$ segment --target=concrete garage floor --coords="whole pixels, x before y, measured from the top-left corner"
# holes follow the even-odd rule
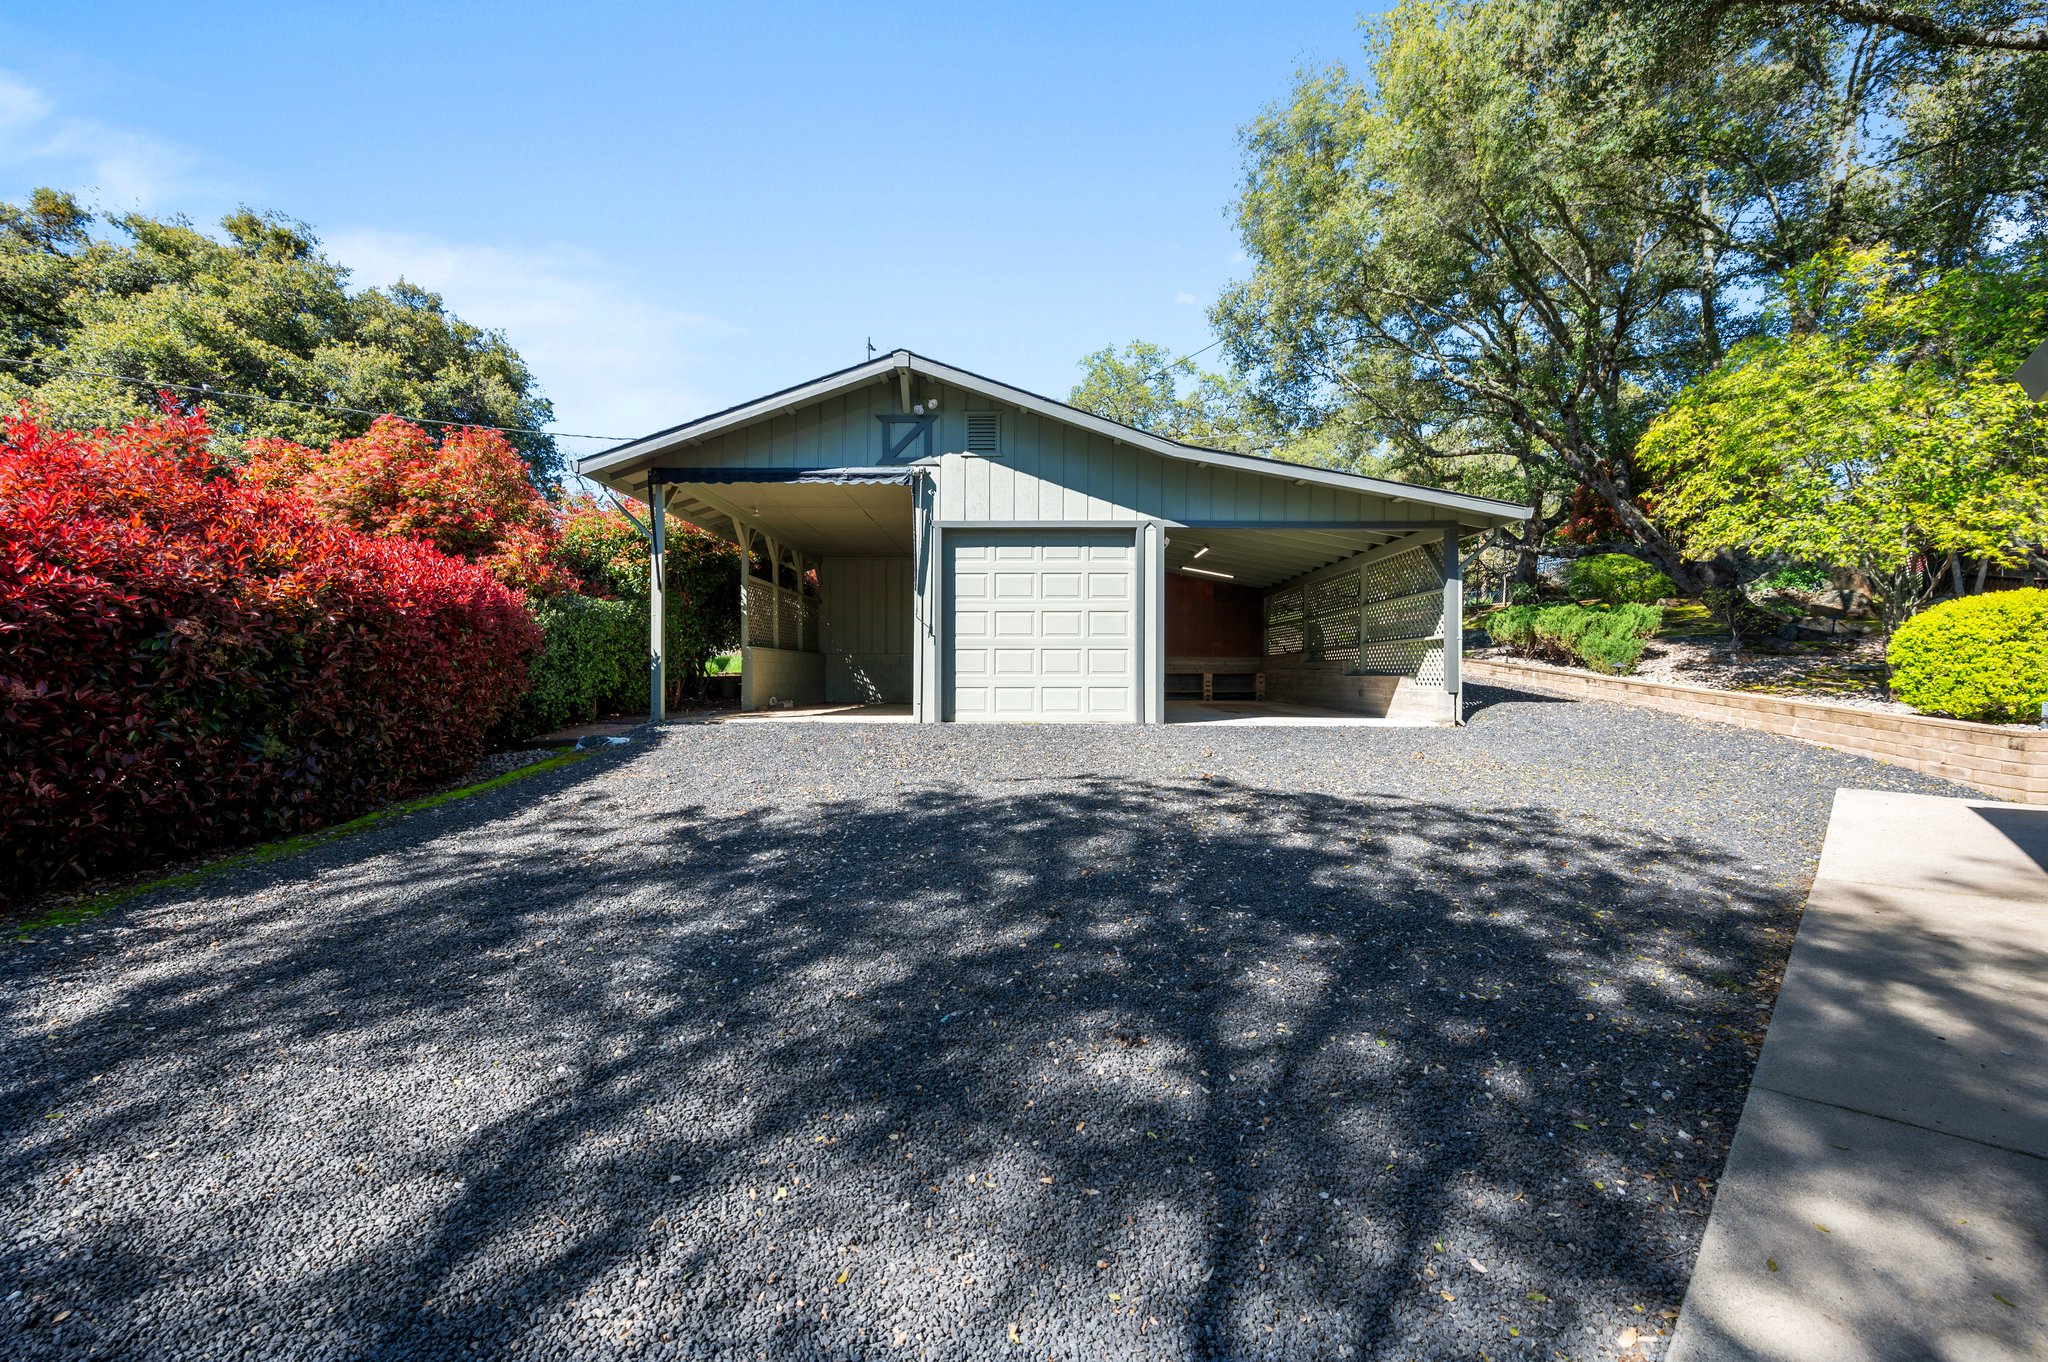
[[[1354,727],[1405,728],[1423,726],[1412,722],[1271,701],[1235,702],[1170,701],[1165,709],[1168,725]],[[730,723],[777,722],[911,722],[909,705],[849,705],[845,706],[809,706],[780,710],[724,714],[717,721]]]
[[[1190,1361],[1660,1358],[1743,1098],[1760,1023],[1837,785],[1956,793],[1939,782],[1806,745],[1650,713],[1477,691],[1467,729],[675,723],[573,764],[274,861],[150,895],[0,952],[0,1356],[14,1362],[80,1358],[402,1358]]]

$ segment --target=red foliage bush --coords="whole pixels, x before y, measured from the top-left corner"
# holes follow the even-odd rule
[[[481,756],[484,732],[519,698],[539,636],[516,595],[479,568],[408,540],[371,538],[323,523],[305,502],[245,485],[213,464],[204,418],[187,414],[88,435],[43,428],[26,415],[0,424],[0,893],[68,877],[143,866],[213,846],[297,831],[350,815],[459,773]]]
[[[253,485],[300,495],[330,524],[368,534],[423,541],[452,556],[478,563],[507,585],[550,594],[576,589],[576,579],[551,559],[557,536],[554,509],[532,482],[525,463],[500,432],[460,427],[443,433],[438,443],[425,429],[396,416],[382,416],[362,436],[336,440],[323,450],[276,439],[251,440],[242,478]]]

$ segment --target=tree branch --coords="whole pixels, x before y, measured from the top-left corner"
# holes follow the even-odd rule
[[[1740,4],[1763,9],[1815,9],[1845,21],[1887,27],[1896,32],[1942,46],[2020,52],[2048,51],[2048,27],[2022,27],[1992,28],[1941,20],[1894,5],[1861,0],[1736,0]]]

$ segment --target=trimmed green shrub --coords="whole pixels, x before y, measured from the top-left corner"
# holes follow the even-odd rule
[[[1627,603],[1607,610],[1574,605],[1511,607],[1488,616],[1484,625],[1493,642],[1516,654],[1569,665],[1576,663],[1607,674],[1627,674],[1633,670],[1652,635],[1661,622],[1661,610],[1653,606]]]
[[[1830,576],[1826,570],[1818,567],[1802,565],[1794,565],[1780,568],[1758,580],[1756,584],[1757,589],[1765,591],[1815,592],[1830,585]]]
[[[1565,585],[1568,594],[1576,599],[1594,599],[1610,604],[1643,604],[1678,595],[1677,587],[1667,575],[1648,564],[1625,554],[1602,554],[1574,560],[1567,569]]]
[[[1887,652],[1895,697],[1919,711],[1961,719],[1995,722],[2023,722],[2038,718],[2048,698],[2048,590],[2029,588],[1960,598],[1937,605],[1906,621],[1893,633]]]
[[[567,594],[530,600],[528,609],[543,636],[543,647],[530,663],[530,683],[523,701],[501,730],[509,738],[521,738],[592,720],[601,709],[644,709],[648,671],[648,622],[646,602],[607,600]]]

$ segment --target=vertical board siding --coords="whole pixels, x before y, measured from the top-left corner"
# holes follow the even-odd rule
[[[920,401],[938,395],[941,412],[934,425],[934,452],[939,455],[936,513],[940,521],[1109,522],[1141,519],[1232,521],[1280,526],[1292,521],[1435,521],[1443,515],[1429,507],[1364,492],[1295,483],[1283,466],[1269,474],[1188,463],[983,398],[926,384],[919,387]],[[894,380],[849,390],[690,447],[674,456],[674,466],[785,468],[871,466],[884,462],[885,428],[877,416],[899,414],[900,400]],[[998,458],[963,456],[967,412],[994,410],[1002,416],[1002,447]],[[895,462],[922,457],[922,443],[913,443]]]
[[[829,703],[907,703],[911,700],[913,631],[912,559],[826,558],[820,577],[824,599],[825,697]]]

